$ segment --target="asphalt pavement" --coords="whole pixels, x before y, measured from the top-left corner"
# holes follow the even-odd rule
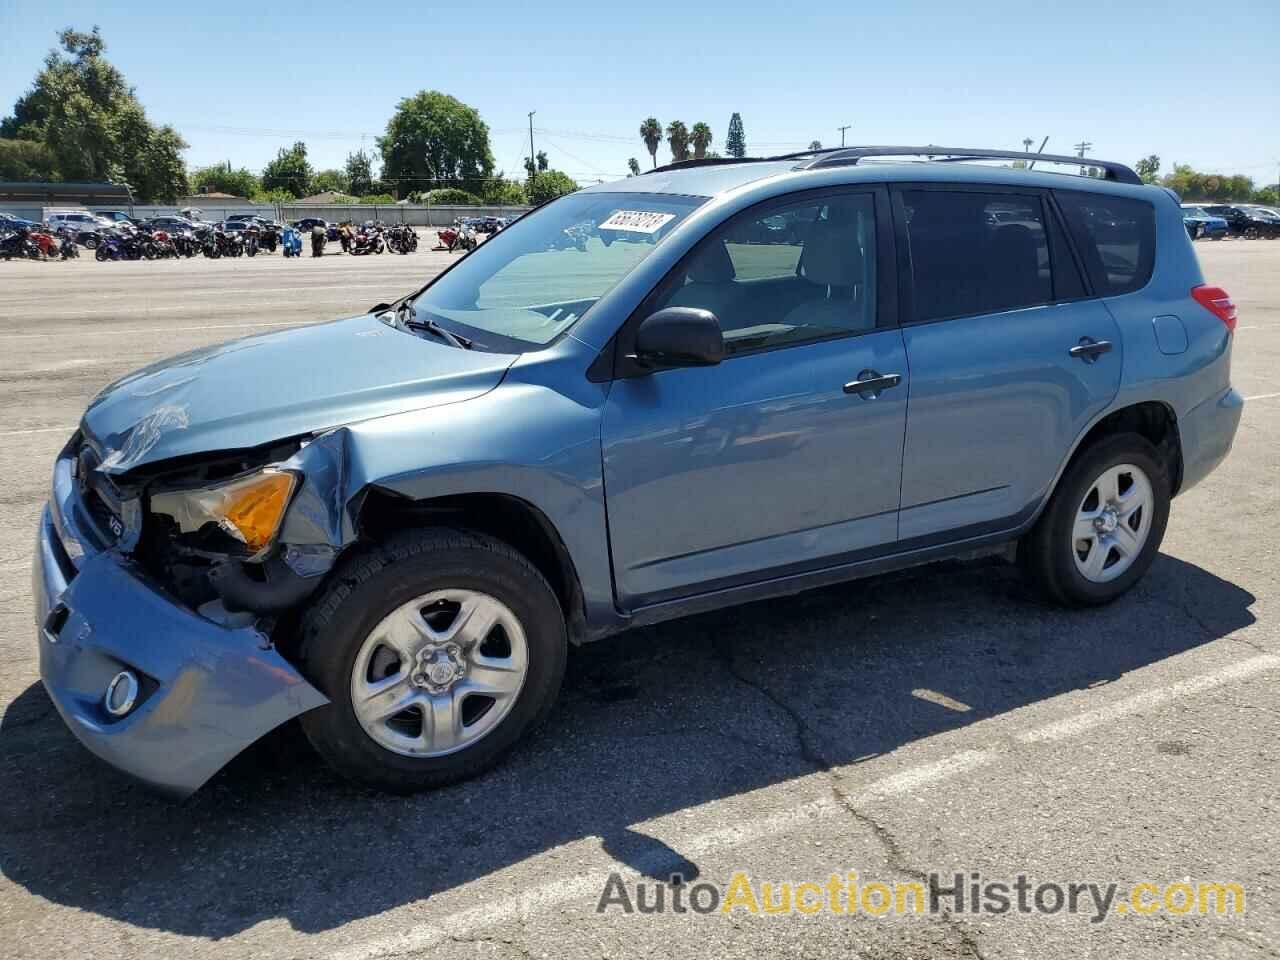
[[[540,957],[1207,958],[1280,957],[1280,561],[1280,241],[1197,243],[1207,278],[1233,293],[1240,310],[1232,379],[1248,400],[1232,456],[1208,480],[1175,501],[1161,556],[1137,589],[1108,608],[1080,613],[1049,608],[1026,592],[1012,569],[993,561],[944,564],[635,631],[573,652],[561,702],[546,730],[501,768],[472,783],[410,798],[383,796],[341,782],[316,758],[294,725],[265,737],[184,805],[157,798],[93,759],[64,728],[38,682],[29,575],[34,530],[54,457],[93,394],[108,381],[157,358],[244,334],[351,314],[406,292],[450,262],[451,254],[131,263],[0,263],[0,881],[0,958]],[[1116,885],[1123,899],[1141,882],[1156,910],[975,913],[947,899],[941,911],[877,913],[874,895],[853,913],[798,910],[800,883],[825,884],[855,874],[860,888],[954,878],[985,882]],[[1239,883],[1245,910],[1205,916],[1162,898],[1171,884]],[[773,916],[730,901],[736,875],[797,894],[790,910]]]

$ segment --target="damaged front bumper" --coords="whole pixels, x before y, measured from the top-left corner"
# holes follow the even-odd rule
[[[33,567],[33,589],[42,681],[60,714],[75,736],[97,756],[153,787],[179,798],[191,794],[244,748],[280,724],[329,701],[271,646],[270,639],[253,625],[224,627],[174,602],[116,547],[98,549],[75,501],[75,492],[55,474],[53,504],[44,510],[39,527]],[[119,717],[110,713],[103,698],[114,677],[126,671],[137,679],[137,693],[132,708]]]

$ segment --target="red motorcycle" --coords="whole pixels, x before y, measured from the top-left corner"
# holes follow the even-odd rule
[[[29,239],[38,247],[41,257],[48,258],[57,258],[59,250],[59,245],[53,236],[46,232],[35,230],[30,231]]]

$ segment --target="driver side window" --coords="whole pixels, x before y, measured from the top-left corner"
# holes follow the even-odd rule
[[[648,312],[671,306],[695,307],[712,311],[721,323],[727,355],[830,338],[873,330],[876,325],[876,242],[874,197],[870,194],[827,195],[767,203],[740,213],[711,233],[674,269],[658,292]]]

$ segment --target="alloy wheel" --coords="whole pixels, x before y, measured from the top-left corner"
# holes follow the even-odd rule
[[[1120,464],[1108,468],[1090,486],[1077,511],[1072,530],[1072,552],[1078,571],[1090,582],[1103,583],[1116,579],[1132,566],[1147,540],[1155,510],[1154,492],[1150,481],[1143,469],[1131,464]]]
[[[523,686],[528,669],[528,647],[523,627],[510,608],[493,596],[469,589],[447,589],[424,594],[390,612],[368,635],[356,656],[350,683],[351,703],[360,726],[377,744],[396,753],[414,758],[443,756],[467,748],[493,730],[512,709]]]

